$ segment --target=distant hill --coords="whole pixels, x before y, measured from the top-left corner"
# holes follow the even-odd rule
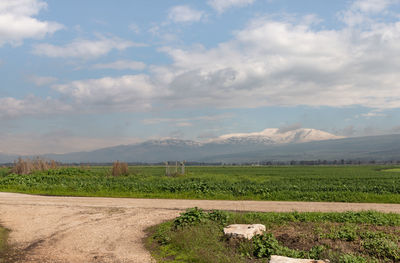
[[[223,135],[211,141],[215,143],[228,144],[246,144],[253,143],[270,145],[273,144],[277,144],[300,143],[314,141],[328,140],[344,138],[344,137],[337,136],[324,131],[313,129],[300,128],[286,131],[281,129],[273,128],[269,128],[271,129],[266,129],[261,132],[249,133],[240,133]]]
[[[216,162],[246,162],[269,161],[283,161],[322,160],[328,160],[328,161],[345,159],[346,160],[354,160],[367,161],[371,160],[380,161],[400,160],[400,134],[392,135],[372,136],[348,138],[333,140],[318,141],[303,143],[279,145],[270,146],[260,150],[251,151],[213,156],[209,158],[205,158],[199,161],[208,161],[212,160]]]
[[[183,160],[199,162],[214,162],[239,163],[265,161],[279,161],[326,160],[359,160],[363,161],[374,160],[379,161],[400,160],[400,135],[390,135],[348,138],[343,138],[321,131],[310,129],[300,129],[282,132],[277,129],[267,129],[260,133],[225,135],[205,143],[188,140],[171,139],[159,140],[152,140],[136,144],[111,147],[85,152],[79,152],[63,154],[47,154],[43,157],[67,163],[103,163],[117,160],[127,162],[140,162],[153,163],[166,161]],[[17,157],[0,154],[0,163],[10,162]]]
[[[11,163],[18,158],[17,156],[13,155],[9,155],[0,153],[0,164],[9,163]]]
[[[130,162],[159,162],[171,160],[185,160],[189,161],[212,160],[212,156],[216,156],[261,150],[272,145],[276,145],[297,143],[301,142],[328,139],[336,139],[340,137],[325,132],[313,129],[299,129],[281,132],[279,129],[267,129],[259,133],[233,134],[225,135],[205,143],[202,143],[189,140],[169,139],[159,140],[150,140],[142,143],[130,145],[124,145],[106,148],[88,152],[80,152],[57,155],[46,155],[46,157],[59,161],[66,162],[109,162],[115,160]]]

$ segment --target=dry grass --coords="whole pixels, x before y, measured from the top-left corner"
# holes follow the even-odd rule
[[[19,160],[14,161],[14,164],[10,172],[21,175],[30,174],[33,172],[38,171],[46,171],[50,169],[54,169],[58,167],[58,164],[53,160],[45,160],[38,157],[32,159],[28,158],[24,159],[20,158],[17,159]]]
[[[128,164],[123,162],[115,161],[112,166],[111,175],[114,176],[128,175],[129,173],[128,168]]]

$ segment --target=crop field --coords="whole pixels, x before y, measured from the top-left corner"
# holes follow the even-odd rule
[[[241,166],[195,167],[186,167],[186,174],[173,177],[165,177],[165,168],[154,166],[129,166],[129,175],[117,176],[111,176],[110,167],[99,167],[78,168],[68,167],[53,169],[43,172],[36,172],[26,175],[11,174],[8,168],[0,168],[0,191],[4,191],[50,195],[91,196],[162,198],[207,199],[258,200],[287,200],[312,201],[365,202],[400,203],[400,171],[399,167],[377,166],[275,166],[245,167]]]
[[[387,214],[369,211],[363,212],[328,213],[300,213],[296,212],[286,213],[239,213],[220,211],[212,211],[208,212],[193,208],[188,210],[179,217],[148,229],[147,247],[159,262],[267,262],[271,255],[278,255],[296,258],[328,259],[333,263],[358,263],[399,262],[400,258],[399,236],[400,232],[400,214]],[[250,240],[235,239],[230,240],[224,236],[222,229],[231,224],[252,224],[254,223],[265,224],[267,231],[262,235],[256,235]]]

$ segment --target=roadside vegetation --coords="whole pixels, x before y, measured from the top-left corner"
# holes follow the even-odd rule
[[[5,259],[6,257],[6,253],[8,248],[7,241],[8,234],[8,230],[0,226],[0,263],[6,263]]]
[[[157,166],[128,166],[123,163],[115,163],[113,167],[100,166],[94,167],[49,167],[45,170],[33,170],[28,174],[19,174],[12,168],[0,168],[0,191],[51,195],[89,196],[164,198],[204,199],[262,200],[332,201],[343,202],[363,202],[400,203],[400,171],[399,167],[377,166],[266,166],[254,167],[232,166],[204,167],[187,167],[184,175],[174,177],[165,176],[165,167]]]
[[[174,220],[166,222],[148,229],[147,247],[159,262],[267,262],[271,255],[279,255],[297,258],[328,259],[334,263],[400,262],[399,236],[400,232],[400,214],[387,214],[369,211],[365,212],[323,213],[239,213],[219,211],[204,212],[200,209],[194,208],[188,210],[179,217]],[[250,240],[230,240],[223,236],[223,228],[229,224],[251,224],[258,223],[266,225],[266,233],[254,237]]]

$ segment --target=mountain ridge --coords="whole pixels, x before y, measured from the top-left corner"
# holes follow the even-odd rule
[[[48,154],[40,156],[42,157],[66,163],[108,163],[116,160],[134,163],[157,163],[167,161],[183,160],[197,162],[215,163],[219,162],[230,163],[240,163],[266,161],[287,161],[296,160],[300,161],[315,160],[339,160],[343,159],[360,160],[400,160],[400,134],[362,137],[340,138],[335,135],[328,140],[316,140],[309,142],[299,142],[315,131],[304,130],[291,132],[291,143],[280,143],[270,142],[271,137],[263,136],[259,137],[252,135],[248,137],[233,135],[223,137],[223,143],[217,139],[202,143],[189,140],[174,139],[170,138],[157,140],[151,140],[136,144],[126,145],[121,145],[99,149],[92,151],[61,154]],[[15,160],[16,156],[0,155],[0,163],[11,162]],[[259,143],[259,139],[265,140],[265,143]]]

